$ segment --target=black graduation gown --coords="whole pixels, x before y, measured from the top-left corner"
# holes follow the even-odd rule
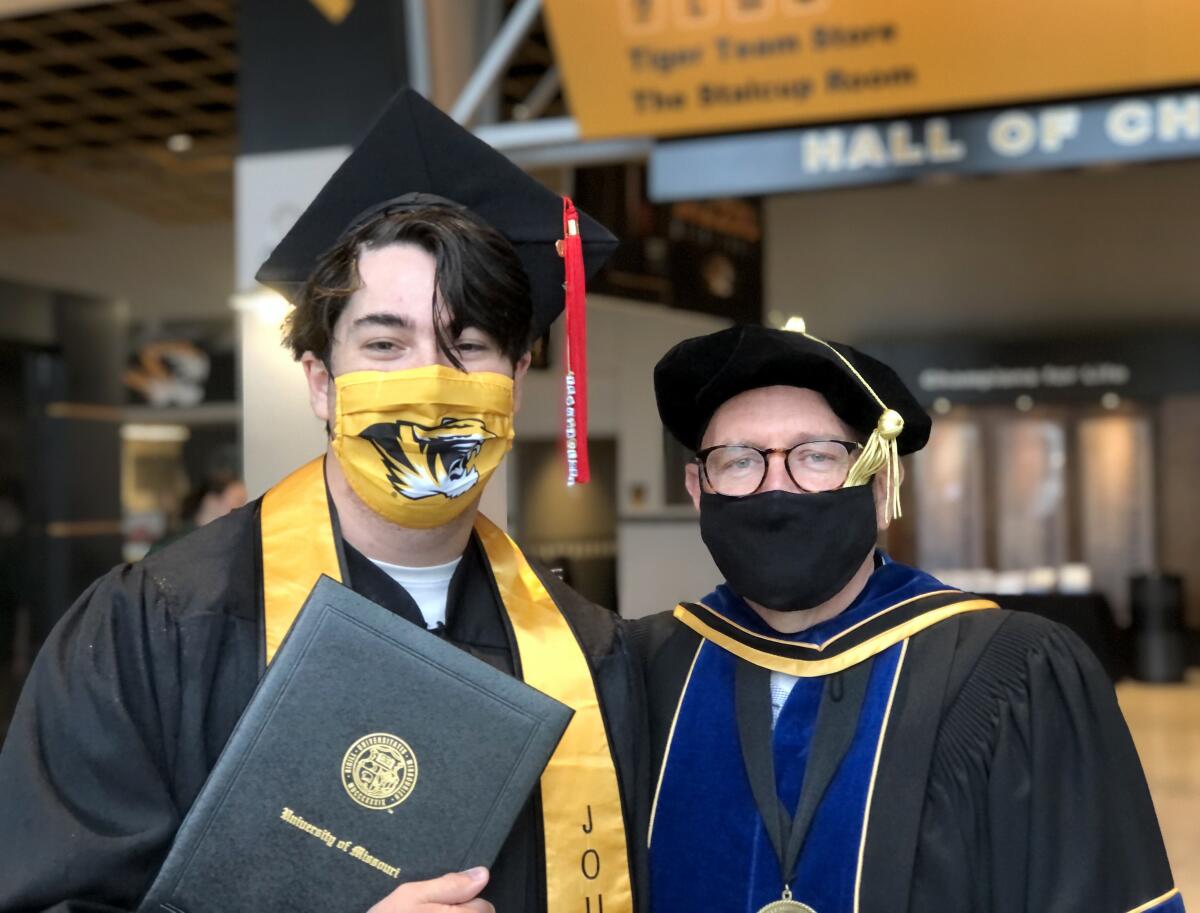
[[[133,910],[161,864],[184,814],[193,802],[264,670],[259,513],[257,502],[207,526],[137,564],[119,567],[94,583],[56,626],[31,670],[0,756],[0,913]],[[644,750],[645,712],[642,681],[616,615],[589,603],[553,576],[537,571],[588,655],[612,745],[631,839],[631,872],[637,892],[645,857],[632,833],[645,833],[647,761]],[[513,673],[511,633],[481,547],[474,537],[451,583],[444,638],[505,672]],[[500,913],[524,913],[546,909],[540,810],[535,792],[498,857],[485,895]],[[421,617],[410,596],[374,565],[347,548],[349,581],[358,592],[412,620]]]
[[[893,721],[884,742],[867,831],[861,886],[861,913],[953,911],[963,913],[1127,913],[1171,892],[1174,886],[1151,799],[1138,758],[1107,675],[1085,645],[1066,628],[1030,614],[990,610],[956,615],[911,637],[906,668],[896,690]],[[653,771],[657,775],[680,695],[700,637],[666,613],[641,623],[633,634],[647,661]],[[1183,910],[1177,896],[1147,910]]]

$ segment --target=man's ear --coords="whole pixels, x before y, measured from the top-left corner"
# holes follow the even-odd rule
[[[685,485],[696,509],[700,510],[700,496],[702,488],[701,483],[698,464],[694,462],[689,462],[685,467]]]
[[[521,402],[523,386],[523,382],[531,363],[531,352],[527,351],[514,365],[513,383],[514,382],[513,398],[514,414],[519,410]]]
[[[324,361],[310,351],[306,351],[300,358],[307,382],[310,404],[313,414],[327,425],[332,419],[334,393],[331,374]]]
[[[890,516],[888,484],[888,473],[883,469],[873,477],[872,486],[877,522],[877,528],[881,533],[887,529],[894,518]],[[899,466],[899,482],[903,482],[905,473],[903,462]]]

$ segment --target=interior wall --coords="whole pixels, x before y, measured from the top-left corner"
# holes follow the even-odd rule
[[[586,484],[567,487],[563,483],[564,463],[558,441],[516,441],[516,448],[520,454],[519,524],[525,541],[542,545],[560,543],[597,543],[615,538],[616,516],[614,441],[591,436],[589,457],[592,467],[591,480]]]
[[[900,185],[771,197],[764,206],[767,316],[802,315],[816,334],[849,341],[864,335],[975,332],[1035,332],[1042,329],[1127,326],[1140,321],[1200,323],[1200,272],[1194,268],[1196,239],[1200,236],[1200,161],[1092,170]]]
[[[618,609],[616,585],[616,448],[614,440],[590,435],[589,454],[591,477],[587,484],[568,487],[563,485],[564,465],[560,441],[517,439],[511,469],[516,483],[510,502],[510,522],[525,552],[549,567],[561,569],[565,580],[580,593],[596,604]]]
[[[238,311],[240,344],[242,423],[241,431],[243,476],[249,497],[255,498],[303,464],[324,452],[326,440],[322,424],[311,411],[303,369],[280,344],[281,325],[288,309],[282,299],[262,296],[244,300]]]
[[[683,598],[700,598],[720,579],[700,539],[697,518],[690,504],[684,507],[667,503],[666,484],[684,484],[664,467],[663,432],[653,394],[653,366],[672,346],[683,339],[719,330],[729,322],[705,315],[592,294],[588,301],[589,436],[615,439],[617,450],[616,490],[618,603],[623,616],[634,617],[670,609]],[[546,370],[531,370],[525,380],[516,425],[517,440],[557,440],[563,432],[562,320],[551,329],[550,365]],[[560,464],[557,485],[562,496],[554,501],[553,486],[545,488],[547,509],[568,509],[572,502],[565,486],[565,471]]]
[[[619,393],[617,383],[621,365],[622,336],[628,329],[622,317],[638,320],[645,319],[637,313],[642,307],[602,295],[588,295],[588,358],[589,426],[592,436],[611,437],[617,434]],[[549,329],[549,362],[544,369],[531,368],[523,382],[515,426],[516,434],[522,439],[557,439],[563,432],[563,358],[564,322],[561,316]]]
[[[7,212],[27,211],[36,215],[37,230],[25,230],[15,224],[0,225],[0,278],[105,299],[127,301],[131,320],[229,316],[228,301],[232,289],[234,244],[232,223],[228,221],[188,225],[173,225],[156,222],[33,172],[14,167],[0,168],[0,196]]]

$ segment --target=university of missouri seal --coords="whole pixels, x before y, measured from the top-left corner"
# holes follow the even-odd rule
[[[416,757],[407,743],[397,737],[387,733],[373,733],[359,739],[350,746],[343,759],[341,770],[342,784],[351,798],[360,805],[372,809],[389,809],[401,804],[411,793],[417,780],[418,766]]]

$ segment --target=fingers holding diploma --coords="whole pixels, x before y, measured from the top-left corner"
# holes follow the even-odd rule
[[[370,909],[367,913],[494,913],[493,905],[477,896],[488,883],[489,873],[486,868],[478,867],[466,871],[449,873],[438,878],[419,882],[412,882],[402,885]]]

